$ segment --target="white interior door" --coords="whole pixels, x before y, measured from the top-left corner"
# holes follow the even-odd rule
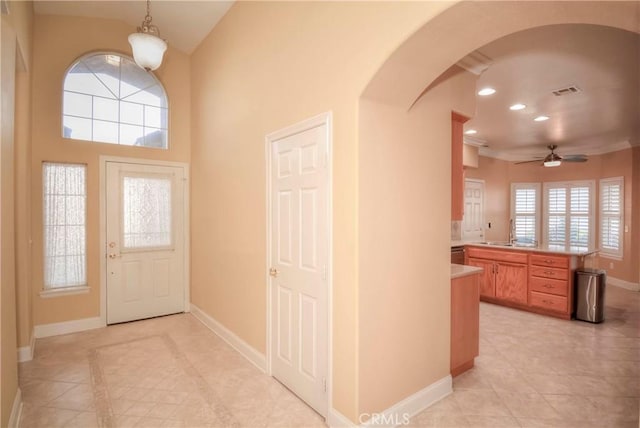
[[[328,179],[327,156],[328,144],[327,123],[271,141],[271,234],[270,238],[271,246],[271,370],[273,375],[318,412],[326,417],[327,411],[327,399],[326,382],[328,359],[328,221]]]
[[[106,162],[106,185],[107,323],[112,324],[181,312],[185,311],[184,254],[184,169],[179,167],[158,166],[111,162]]]
[[[469,179],[465,179],[464,198],[463,234],[465,240],[475,239],[476,240],[484,240],[484,181]]]

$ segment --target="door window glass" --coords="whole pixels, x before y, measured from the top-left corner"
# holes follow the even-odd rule
[[[128,249],[158,247],[166,247],[172,245],[172,205],[171,201],[172,191],[172,181],[170,177],[140,177],[124,176],[123,181],[123,236],[124,248]]]

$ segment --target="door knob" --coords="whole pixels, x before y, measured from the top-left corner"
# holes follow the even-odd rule
[[[119,256],[115,253],[111,253],[107,255],[109,256],[108,257],[111,259],[115,259]]]
[[[269,272],[270,276],[275,277],[277,277],[279,273],[279,271],[275,268],[270,268]]]

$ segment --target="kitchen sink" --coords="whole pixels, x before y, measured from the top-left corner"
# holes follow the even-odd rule
[[[483,241],[485,242],[480,242],[480,244],[496,246],[514,246],[514,244],[513,243],[498,241]]]
[[[536,247],[536,243],[521,242],[517,242],[497,241],[482,241],[484,242],[480,242],[480,244],[492,246],[511,247]]]

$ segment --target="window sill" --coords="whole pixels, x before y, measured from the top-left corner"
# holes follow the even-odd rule
[[[84,285],[82,286],[77,286],[60,288],[56,288],[43,290],[39,293],[40,297],[45,298],[51,298],[56,297],[73,295],[80,294],[85,294],[89,292],[89,286]]]
[[[624,256],[618,255],[603,253],[601,250],[598,255],[599,257],[609,259],[618,261],[622,261]]]

